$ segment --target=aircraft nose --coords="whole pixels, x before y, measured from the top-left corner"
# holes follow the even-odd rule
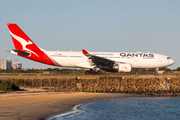
[[[175,63],[175,61],[171,59],[170,63],[171,65]]]

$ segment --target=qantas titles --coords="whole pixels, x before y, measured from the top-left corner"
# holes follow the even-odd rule
[[[120,56],[123,57],[137,57],[150,58],[154,58],[154,54],[150,54],[142,53],[120,53]]]
[[[152,58],[150,59],[154,58],[154,54],[148,53],[120,53],[120,55],[122,58],[126,58],[124,57],[128,58],[132,57],[130,58],[137,57],[148,58]],[[93,53],[93,55],[98,55],[102,56],[106,55],[110,56],[114,56],[114,54],[110,53]]]

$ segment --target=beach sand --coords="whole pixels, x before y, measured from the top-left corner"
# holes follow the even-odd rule
[[[94,101],[99,100],[127,97],[142,97],[142,95],[125,94],[117,93],[96,93],[76,92],[51,92],[39,89],[30,89],[24,88],[25,91],[8,93],[1,93],[0,96],[0,120],[40,120],[45,117],[53,115],[71,110],[71,108],[78,104],[82,104],[82,103]]]

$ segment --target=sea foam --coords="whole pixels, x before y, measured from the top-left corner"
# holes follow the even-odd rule
[[[74,106],[71,111],[70,111],[63,113],[50,116],[45,118],[45,120],[57,120],[55,119],[61,120],[61,117],[63,120],[63,117],[74,114],[80,114],[84,112],[84,111],[79,108],[82,104],[77,104],[79,105]]]

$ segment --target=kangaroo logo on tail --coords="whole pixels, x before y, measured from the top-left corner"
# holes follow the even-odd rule
[[[18,24],[7,24],[9,29],[10,34],[14,43],[15,48],[16,50],[20,50],[30,54],[30,53],[34,54],[38,59],[40,57],[38,52],[41,51],[39,47],[35,45],[29,37],[16,25]]]
[[[31,60],[39,62],[50,65],[55,65],[53,66],[59,65],[54,59],[47,55],[49,54],[45,52],[47,51],[40,48],[25,34],[17,24],[12,23],[8,23],[7,26],[8,26],[11,37],[14,44],[15,49],[11,51],[11,53],[19,56],[24,57]]]
[[[28,42],[22,38],[14,34],[10,31],[9,31],[12,37],[16,40],[20,42],[23,48],[23,50],[25,50],[29,51],[33,53],[38,57],[39,57],[36,53],[31,50],[27,48],[26,49],[26,45],[34,44],[30,41],[28,41]]]

